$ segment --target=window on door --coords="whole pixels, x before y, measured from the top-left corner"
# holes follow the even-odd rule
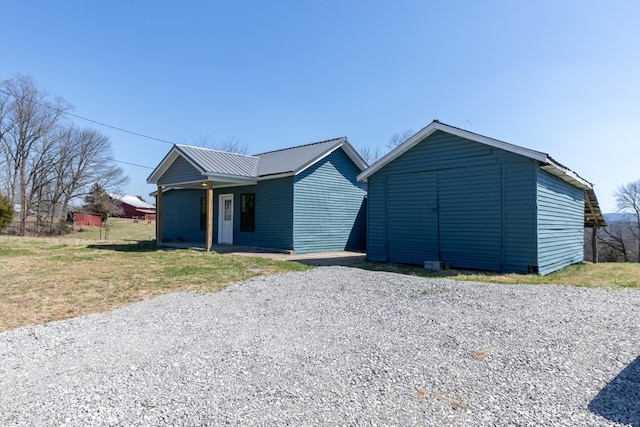
[[[244,232],[251,232],[255,231],[255,193],[248,194],[241,194],[241,219],[240,230]]]

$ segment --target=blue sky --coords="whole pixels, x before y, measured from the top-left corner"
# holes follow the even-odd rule
[[[74,114],[161,139],[188,144],[207,136],[212,143],[235,137],[255,153],[347,135],[356,149],[368,146],[383,148],[393,133],[411,129],[417,131],[435,119],[477,133],[547,153],[593,183],[604,212],[616,210],[612,194],[620,184],[640,179],[640,2],[634,1],[331,1],[62,1],[4,1],[2,7],[0,78],[9,78],[15,73],[31,74],[40,88],[75,105]],[[172,146],[74,119],[78,125],[94,127],[110,137],[116,160],[155,167]],[[155,188],[145,183],[151,170],[120,164],[131,179],[126,193],[147,196]]]

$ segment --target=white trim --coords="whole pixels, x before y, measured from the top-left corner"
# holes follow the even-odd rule
[[[540,161],[544,163],[548,163],[548,155],[544,153],[511,144],[447,125],[434,120],[433,122],[418,132],[374,163],[357,177],[358,181],[363,182],[370,176],[392,161],[412,148],[420,142],[439,130],[449,134],[497,148]]]
[[[342,149],[346,148],[345,152],[348,156],[361,171],[363,171],[367,169],[369,165],[362,157],[358,151],[346,140],[344,145]]]
[[[317,157],[311,160],[293,172],[293,175],[297,175],[303,172],[310,167],[327,157],[340,148],[342,148],[345,153],[358,168],[363,171],[367,168],[367,164],[357,151],[348,141],[347,137],[342,137],[337,141],[337,145],[329,149]]]
[[[283,173],[279,173],[267,175],[256,178],[257,181],[263,181],[273,179],[281,178],[286,177],[293,176],[296,174],[293,172],[287,172]]]
[[[177,188],[181,187],[190,188],[191,185],[197,186],[201,186],[199,185],[206,180],[204,179],[205,178],[194,181],[186,181],[177,183],[173,183],[169,186],[167,186],[167,188],[174,187],[172,188]]]
[[[571,170],[563,166],[551,158],[548,154],[508,143],[450,126],[434,120],[433,122],[414,135],[383,157],[357,176],[358,182],[365,182],[369,177],[395,159],[406,152],[438,130],[453,135],[483,144],[536,160],[541,163],[541,168],[546,171],[579,188],[585,189],[592,188],[592,184],[587,181]]]
[[[241,176],[222,174],[215,174],[207,174],[205,178],[206,181],[211,181],[215,183],[227,183],[231,184],[252,185],[257,184],[255,179]]]
[[[555,164],[548,164],[544,165],[540,165],[541,169],[552,174],[573,185],[584,190],[592,189],[592,184],[582,178],[576,174],[572,171]]]
[[[256,185],[257,183],[250,184],[242,183],[220,183],[219,185],[215,185],[215,182],[213,186],[212,184],[212,188],[216,189],[225,188],[230,188],[242,186],[251,185]]]
[[[176,144],[172,148],[158,165],[149,176],[147,179],[147,183],[152,184],[157,184],[158,180],[169,168],[178,157],[182,157],[183,158],[200,173],[204,175],[205,171],[191,160],[190,158],[183,153]]]
[[[294,175],[297,175],[303,172],[310,167],[317,163],[331,154],[343,145],[341,144],[328,150],[319,156],[308,162],[294,172]]]
[[[234,216],[234,194],[232,193],[219,194],[218,213],[218,244],[233,244],[233,238]],[[224,209],[223,198],[230,196],[231,200],[231,242],[222,242],[222,229],[223,223]]]

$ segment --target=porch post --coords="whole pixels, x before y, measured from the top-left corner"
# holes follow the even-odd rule
[[[213,183],[208,180],[206,189],[207,193],[206,223],[206,251],[209,252],[213,242],[213,209],[214,205],[213,200]]]
[[[597,223],[592,228],[592,262],[594,263],[598,263],[598,255],[597,234],[598,228]]]
[[[158,185],[157,189],[156,200],[156,244],[162,244],[162,186]]]

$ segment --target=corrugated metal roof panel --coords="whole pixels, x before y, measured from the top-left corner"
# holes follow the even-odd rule
[[[169,166],[177,156],[181,156],[190,163],[204,176],[233,176],[243,178],[252,178],[265,177],[290,173],[295,174],[299,173],[331,153],[336,149],[343,147],[348,155],[360,169],[366,168],[366,163],[347,141],[346,137],[341,137],[324,141],[258,154],[253,156],[220,151],[206,148],[183,145],[175,145],[172,152],[168,155],[150,176],[148,180],[156,182],[159,175],[164,174]]]
[[[254,156],[219,151],[205,148],[182,145],[176,145],[179,150],[204,170],[205,174],[226,174],[236,176],[254,177],[256,173],[259,158]]]
[[[155,209],[155,206],[151,204],[141,200],[137,196],[126,195],[110,194],[109,196],[113,199],[118,200],[136,208],[143,208],[151,209],[151,208]]]
[[[257,155],[260,159],[257,176],[265,176],[284,173],[296,173],[305,168],[322,156],[329,153],[331,149],[340,145],[347,139],[344,137],[333,139],[270,152],[262,153]]]

